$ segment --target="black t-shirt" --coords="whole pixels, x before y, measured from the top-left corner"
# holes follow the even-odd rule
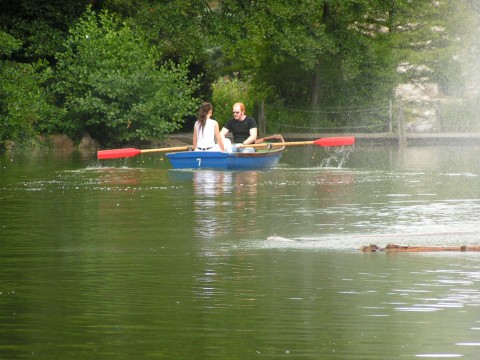
[[[224,127],[232,133],[233,137],[234,143],[243,143],[250,135],[250,129],[257,128],[257,124],[254,118],[247,116],[242,122],[233,118],[226,123]]]

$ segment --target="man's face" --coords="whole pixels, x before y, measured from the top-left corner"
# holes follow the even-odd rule
[[[241,119],[242,113],[239,105],[237,105],[233,107],[233,117],[237,120]]]

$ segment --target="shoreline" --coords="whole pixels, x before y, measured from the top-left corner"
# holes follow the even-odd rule
[[[408,146],[424,146],[433,145],[456,146],[480,146],[480,133],[408,133],[402,138],[393,133],[286,133],[282,135],[286,142],[301,141],[310,141],[322,138],[355,136],[355,144],[360,145],[366,145],[385,146],[389,145]],[[64,135],[59,134],[39,137],[39,144],[43,145],[47,148],[69,151],[80,150],[90,151],[104,149],[95,140],[86,135],[79,144],[74,144],[73,140]],[[123,148],[136,147],[143,149],[150,148],[174,147],[192,145],[193,133],[189,132],[182,133],[166,134],[164,139],[154,139],[138,144],[129,144],[119,147]],[[17,147],[13,144],[9,144],[5,150],[8,151],[14,151]]]

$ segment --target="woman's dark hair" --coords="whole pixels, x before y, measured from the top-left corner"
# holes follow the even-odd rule
[[[203,102],[205,103],[202,103],[198,112],[198,117],[199,127],[202,131],[202,133],[205,126],[208,114],[213,108],[212,104],[208,102]]]

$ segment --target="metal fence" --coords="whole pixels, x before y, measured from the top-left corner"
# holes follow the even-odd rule
[[[479,116],[480,104],[475,98],[470,100],[446,100],[415,104],[396,102],[391,101],[383,106],[364,108],[357,107],[353,108],[313,108],[291,107],[273,104],[267,104],[263,103],[259,106],[258,115],[260,133],[347,133],[351,132],[360,133],[392,133],[401,134],[407,132],[452,133],[480,132],[480,120]]]

